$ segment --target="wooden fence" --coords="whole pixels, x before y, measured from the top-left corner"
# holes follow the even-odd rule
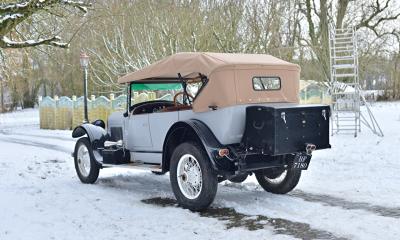
[[[74,96],[71,98],[65,96],[61,97],[56,96],[53,98],[47,96],[39,98],[40,128],[43,129],[64,129],[62,130],[72,129],[82,123],[84,119],[84,98]],[[125,109],[126,99],[126,95],[121,95],[115,98],[112,93],[109,98],[102,96],[96,98],[93,94],[89,100],[88,98],[88,109],[89,121],[93,121],[99,119],[106,121],[111,113],[117,111],[122,111]]]

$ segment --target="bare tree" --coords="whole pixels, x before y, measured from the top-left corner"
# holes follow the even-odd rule
[[[400,15],[400,11],[393,6],[393,0],[354,1],[346,0],[338,0],[336,8],[336,27],[341,28],[344,26],[351,26],[360,29],[366,28],[371,30],[379,37],[390,34],[395,35],[399,35],[399,29],[391,28],[389,29],[382,27],[392,21],[399,19]],[[300,4],[299,7],[301,9],[307,20],[308,30],[308,36],[310,40],[309,45],[313,47],[317,59],[322,67],[324,75],[324,80],[328,80],[330,77],[329,66],[329,38],[328,40],[329,23],[334,21],[330,13],[334,10],[333,2],[328,0],[320,0],[318,5],[315,0],[305,0],[304,4]],[[354,4],[353,9],[355,11],[350,11],[350,4]]]
[[[48,17],[62,18],[69,14],[70,10],[65,8],[78,9],[84,13],[87,13],[87,8],[92,4],[76,0],[26,0],[21,2],[3,3],[0,6],[0,48],[20,48],[33,47],[41,45],[49,45],[64,48],[68,47],[68,43],[62,42],[59,36],[58,37],[59,29],[56,24],[52,24],[52,20]],[[23,26],[22,25],[29,21],[29,23]]]
[[[398,68],[394,69],[392,75],[388,74],[390,61],[399,47],[394,46],[392,40],[399,30],[399,10],[393,0],[371,0],[363,1],[341,0],[259,0],[255,1],[187,0],[172,1],[166,0],[96,0],[88,17],[82,18],[86,10],[84,5],[82,9],[78,6],[47,0],[55,4],[37,12],[19,24],[4,36],[15,42],[36,42],[40,39],[51,39],[56,36],[60,36],[64,39],[74,39],[68,50],[53,48],[53,43],[58,46],[62,41],[57,39],[38,48],[10,49],[5,51],[13,51],[10,57],[29,50],[28,59],[24,65],[15,61],[13,69],[14,78],[6,78],[8,90],[24,86],[24,76],[36,78],[36,82],[25,82],[29,86],[29,95],[33,96],[39,83],[39,92],[47,94],[81,94],[81,84],[78,58],[80,49],[86,49],[91,56],[89,91],[95,95],[122,91],[121,86],[116,83],[118,78],[128,72],[135,71],[176,52],[189,51],[237,52],[248,53],[266,53],[300,64],[302,68],[302,79],[329,80],[329,52],[328,45],[329,23],[336,22],[337,27],[356,26],[360,31],[360,77],[370,80],[381,71],[389,78],[397,76]],[[380,66],[375,63],[375,58],[379,58]],[[17,98],[22,98],[22,94],[13,94]],[[26,0],[19,3],[31,2]]]

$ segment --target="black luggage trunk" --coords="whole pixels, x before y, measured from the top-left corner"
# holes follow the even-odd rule
[[[270,155],[280,155],[305,151],[306,144],[314,144],[317,150],[320,149],[330,148],[329,139],[329,125],[330,107],[327,105],[307,105],[281,104],[283,105],[263,106],[250,106],[246,108],[246,124],[242,142],[249,151],[259,152]]]

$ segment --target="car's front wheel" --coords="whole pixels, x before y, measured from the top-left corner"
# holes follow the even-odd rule
[[[178,202],[183,207],[195,211],[203,210],[209,206],[213,201],[217,191],[218,182],[217,175],[212,167],[207,155],[204,151],[203,148],[196,143],[181,143],[174,151],[171,158],[170,169],[170,180],[174,194]]]
[[[256,171],[255,175],[258,182],[263,188],[265,190],[272,193],[279,194],[285,194],[289,192],[295,188],[299,181],[301,174],[301,170],[297,169],[279,169],[273,168],[271,169],[267,169]]]
[[[94,183],[97,179],[99,175],[100,166],[99,165],[94,158],[91,145],[89,140],[86,136],[78,140],[75,146],[74,157],[75,168],[78,176],[81,182],[85,183],[90,184]]]

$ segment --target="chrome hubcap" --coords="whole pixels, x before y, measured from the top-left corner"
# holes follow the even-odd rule
[[[90,156],[89,151],[86,146],[87,145],[81,144],[78,149],[77,158],[78,167],[80,172],[82,176],[87,177],[89,176],[91,165],[90,160]]]
[[[191,199],[196,199],[200,195],[202,188],[202,174],[200,166],[198,161],[193,155],[189,154],[184,154],[180,159],[178,163],[177,170],[177,181],[180,189],[182,193],[186,198]]]

